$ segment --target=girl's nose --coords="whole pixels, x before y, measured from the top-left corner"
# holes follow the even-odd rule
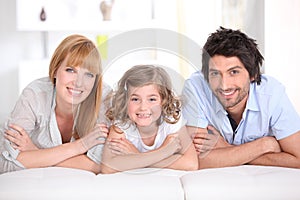
[[[140,109],[143,110],[147,109],[148,105],[146,101],[141,101],[140,105]]]

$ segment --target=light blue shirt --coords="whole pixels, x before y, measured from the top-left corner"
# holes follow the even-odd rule
[[[184,99],[183,110],[183,115],[187,122],[187,126],[193,126],[202,128],[206,128],[208,125],[212,125],[222,134],[226,141],[232,144],[237,145],[249,142],[265,136],[275,136],[277,140],[282,139],[295,133],[300,130],[300,118],[285,92],[284,86],[272,77],[266,75],[262,75],[260,85],[251,82],[250,86],[249,97],[240,122],[236,130],[235,136],[233,142],[233,131],[226,111],[212,92],[202,73],[198,71],[192,74],[190,78],[185,81],[185,83],[182,94]]]

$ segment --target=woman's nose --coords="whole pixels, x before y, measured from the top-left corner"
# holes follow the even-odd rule
[[[74,84],[75,82],[75,87],[81,87],[83,84],[83,79],[81,75],[79,74],[78,74],[75,79]]]

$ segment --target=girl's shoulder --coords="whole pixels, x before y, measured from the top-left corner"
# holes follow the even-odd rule
[[[170,133],[168,134],[174,133],[180,130],[182,127],[186,125],[186,120],[181,116],[179,120],[175,123],[174,124],[168,123],[165,121],[164,120],[162,124],[161,124],[159,129],[164,132]]]

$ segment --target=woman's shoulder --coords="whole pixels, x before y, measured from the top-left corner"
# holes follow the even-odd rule
[[[24,89],[21,94],[21,96],[31,97],[33,98],[37,98],[40,96],[47,98],[48,98],[53,95],[53,92],[54,88],[53,84],[49,78],[50,77],[42,77],[44,78],[37,79],[28,84]]]
[[[49,77],[42,77],[44,78],[40,78],[35,80],[31,82],[26,86],[24,90],[33,90],[38,91],[43,90],[41,91],[50,90],[48,89],[53,90],[53,84],[50,79]]]

